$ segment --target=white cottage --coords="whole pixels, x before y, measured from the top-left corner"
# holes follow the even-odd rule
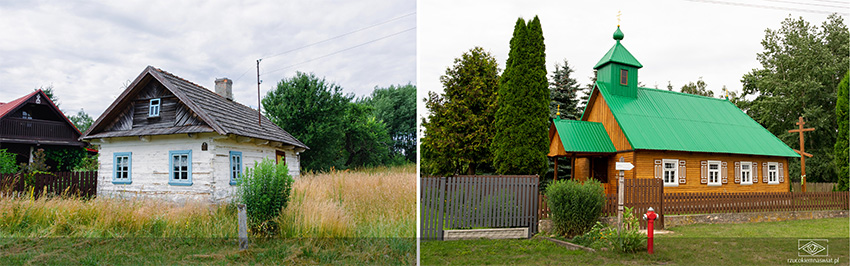
[[[97,195],[117,197],[154,196],[181,202],[186,200],[223,201],[233,195],[235,183],[245,169],[263,158],[273,158],[279,163],[285,163],[294,177],[300,174],[299,153],[309,148],[253,109],[232,100],[232,80],[217,78],[214,92],[160,69],[148,66],[108,108],[83,135],[81,139],[100,146],[100,164],[98,175]]]

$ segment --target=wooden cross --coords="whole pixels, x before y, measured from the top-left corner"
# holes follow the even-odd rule
[[[805,157],[812,157],[813,155],[805,152],[804,145],[804,136],[803,132],[812,131],[816,128],[804,128],[803,125],[806,124],[803,120],[803,116],[800,116],[798,122],[795,124],[799,126],[799,129],[788,130],[788,132],[793,133],[799,133],[800,139],[800,150],[793,149],[794,151],[801,155],[801,184],[802,192],[806,192],[806,182],[805,161]]]

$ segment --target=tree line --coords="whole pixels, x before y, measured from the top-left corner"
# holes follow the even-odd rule
[[[416,162],[415,124],[415,99],[416,87],[410,84],[376,88],[368,97],[356,98],[351,94],[343,94],[341,86],[310,73],[297,72],[295,76],[282,79],[262,100],[265,116],[310,148],[300,154],[302,171],[322,171],[384,165],[393,165]]]

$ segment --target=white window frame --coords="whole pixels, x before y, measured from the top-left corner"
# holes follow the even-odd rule
[[[753,183],[753,166],[752,162],[745,161],[741,161],[743,162],[740,162],[740,168],[741,180],[740,184],[743,185],[752,185]],[[745,174],[750,178],[747,182],[744,178]],[[745,166],[749,168],[750,169],[745,170],[744,168]]]
[[[707,185],[710,186],[721,186],[722,184],[722,177],[721,173],[722,169],[722,165],[721,161],[708,161],[707,169],[708,181]],[[713,183],[712,181],[712,173],[716,173],[716,179]],[[712,170],[711,167],[712,165],[716,165],[717,169]]]
[[[663,183],[665,187],[677,187],[679,183],[679,159],[662,159],[662,177]],[[673,163],[672,175],[673,173],[672,180],[668,182],[667,177],[667,173],[671,170],[666,168],[668,163]]]
[[[779,176],[779,170],[778,163],[776,162],[768,162],[768,170],[766,174],[768,177],[768,184],[772,185],[777,184],[779,184],[779,179],[778,174]],[[771,167],[773,167],[773,170],[771,170]]]
[[[156,99],[151,99],[149,103],[149,112],[148,116],[151,117],[158,117],[160,116],[161,104],[162,102],[160,98],[154,98]]]

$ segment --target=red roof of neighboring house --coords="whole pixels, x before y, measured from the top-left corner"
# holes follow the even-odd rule
[[[24,102],[35,94],[41,91],[42,90],[36,90],[31,93],[2,105],[0,105],[0,118],[4,117],[5,115],[9,113],[13,110],[17,108],[20,104]]]
[[[76,127],[52,101],[49,97],[46,96],[41,89],[35,91],[24,96],[9,102],[5,104],[0,105],[0,118],[2,118],[6,115],[10,113],[17,108],[28,99],[35,95],[35,94],[40,93],[44,96],[44,98],[57,112],[66,122],[70,124],[73,129],[79,134],[83,134]]]

